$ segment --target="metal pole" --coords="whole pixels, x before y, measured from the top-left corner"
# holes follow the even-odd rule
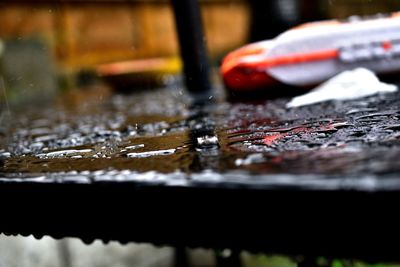
[[[199,5],[197,0],[171,0],[173,7],[181,55],[183,62],[185,81],[186,86],[188,91],[192,93],[201,95],[206,93],[211,90],[211,85],[209,77],[209,65],[203,31]]]

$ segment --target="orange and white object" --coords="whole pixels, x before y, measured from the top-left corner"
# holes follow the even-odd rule
[[[341,72],[361,67],[366,68],[378,74],[384,74],[400,72],[400,13],[394,13],[387,16],[378,16],[365,18],[353,17],[344,22],[334,20],[310,23],[304,24],[285,32],[271,40],[250,44],[232,52],[225,57],[221,67],[221,71],[226,87],[233,91],[247,91],[282,84],[301,87],[316,85],[321,83]]]

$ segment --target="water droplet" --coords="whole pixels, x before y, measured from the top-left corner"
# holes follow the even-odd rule
[[[73,156],[77,154],[89,153],[93,150],[89,149],[84,149],[78,150],[72,149],[70,150],[66,150],[56,151],[45,153],[37,154],[36,156],[40,158],[60,158],[68,156]]]
[[[235,165],[238,166],[248,165],[257,163],[261,163],[265,161],[264,155],[260,153],[255,153],[257,154],[251,154],[246,157],[247,158],[242,159],[240,158],[235,160]]]
[[[137,145],[133,145],[125,147],[126,150],[134,150],[139,148],[143,148],[144,146],[144,144],[139,144]]]
[[[218,145],[218,140],[217,136],[213,135],[214,136],[205,135],[207,136],[198,137],[197,140],[197,145],[201,147],[214,146]]]
[[[128,153],[127,156],[129,158],[145,158],[153,156],[162,156],[174,154],[176,151],[176,149],[167,149],[165,150],[160,150],[143,152],[133,153]]]
[[[1,153],[0,154],[0,158],[7,158],[11,157],[11,153],[9,152],[3,152]]]

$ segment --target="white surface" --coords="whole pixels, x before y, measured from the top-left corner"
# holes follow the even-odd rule
[[[133,266],[138,267],[170,267],[174,266],[173,249],[169,247],[157,247],[147,244],[140,244],[130,243],[126,245],[122,245],[116,242],[111,242],[105,246],[101,241],[96,241],[90,245],[86,245],[80,240],[73,238],[58,240],[48,237],[37,240],[31,236],[27,237],[17,237],[0,235],[0,267],[129,267]]]
[[[308,93],[294,98],[285,106],[288,108],[299,107],[332,100],[348,100],[360,98],[373,95],[380,93],[391,93],[397,91],[397,86],[381,82],[374,73],[367,69],[363,68],[358,68],[353,70],[340,73]]]
[[[267,69],[267,74],[284,84],[296,86],[307,86],[320,83],[331,77],[343,71],[359,67],[363,67],[371,70],[378,74],[389,73],[400,68],[400,57],[398,57],[398,45],[395,45],[388,51],[380,56],[376,55],[368,59],[360,57],[359,53],[360,47],[357,49],[353,46],[361,44],[369,48],[383,42],[389,41],[396,44],[396,40],[400,40],[400,18],[382,18],[376,19],[357,21],[351,23],[329,24],[308,23],[311,27],[296,28],[285,32],[274,39],[274,44],[268,51],[268,57],[272,58],[297,54],[311,53],[319,51],[332,50],[339,50],[341,55],[344,49],[351,49],[352,61],[335,58],[330,59],[304,62],[302,63],[277,65]]]

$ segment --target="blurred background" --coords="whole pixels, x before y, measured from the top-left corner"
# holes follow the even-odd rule
[[[55,1],[1,0],[0,8],[0,112],[21,110],[25,104],[36,105],[44,101],[71,101],[78,104],[89,99],[99,101],[116,92],[133,93],[139,90],[150,90],[171,84],[181,80],[181,65],[171,5],[169,1],[157,0],[61,0]],[[217,73],[220,60],[228,52],[249,42],[272,38],[287,29],[303,22],[332,18],[341,19],[354,15],[365,15],[391,12],[400,10],[400,0],[203,0],[200,1],[207,44],[210,59]],[[75,238],[58,241],[48,237],[38,240],[31,237],[8,237],[0,235],[0,267],[15,266],[174,266],[174,250],[168,247],[160,248],[148,245],[110,243],[106,245],[98,241],[88,246]],[[280,256],[254,255],[243,251],[240,256],[245,266],[296,266],[295,260]],[[191,250],[188,255],[191,266],[215,266],[214,250]],[[336,267],[347,266],[346,262],[338,260],[331,263]],[[355,266],[368,266],[356,262]],[[320,266],[325,266],[322,258]]]
[[[95,95],[107,94],[108,90],[98,88],[99,83],[105,82],[115,89],[129,92],[141,88],[150,89],[179,79],[181,65],[171,5],[167,0],[57,0],[32,1],[26,0],[2,0],[0,4],[0,88],[0,103],[4,103],[6,99],[9,104],[46,100],[66,91],[96,85]],[[207,45],[211,62],[216,67],[226,53],[246,43],[271,38],[285,30],[302,22],[333,18],[345,18],[352,15],[363,15],[392,12],[398,10],[400,2],[394,0],[218,0],[200,0]]]

